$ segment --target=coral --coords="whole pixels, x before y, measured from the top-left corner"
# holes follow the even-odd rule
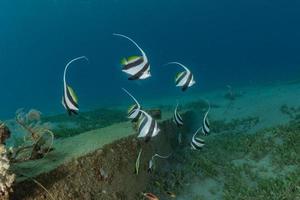
[[[0,144],[5,144],[5,142],[9,137],[10,139],[11,134],[10,130],[8,128],[5,124],[0,121]]]
[[[17,162],[26,160],[31,159],[38,159],[43,157],[51,150],[54,138],[54,134],[48,128],[48,123],[41,123],[41,112],[34,109],[32,109],[27,113],[21,109],[16,112],[16,122],[29,134],[25,135],[23,144],[17,147],[14,147],[11,158],[12,161]]]
[[[9,171],[10,165],[9,160],[7,157],[7,152],[4,145],[0,145],[0,197],[3,196],[8,196],[8,195],[11,190],[12,185],[15,180],[15,175],[13,174]]]

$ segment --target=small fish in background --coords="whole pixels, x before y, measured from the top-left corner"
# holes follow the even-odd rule
[[[210,132],[210,123],[208,117],[208,115],[210,111],[211,107],[209,102],[207,100],[208,104],[208,109],[204,116],[203,120],[202,131],[204,135],[208,135]]]
[[[192,86],[196,83],[194,79],[194,77],[190,70],[185,66],[182,64],[178,62],[170,62],[165,65],[175,64],[180,66],[184,68],[185,70],[185,71],[177,73],[176,78],[175,76],[175,81],[176,87],[181,87],[182,91],[186,91],[187,89],[188,88]]]
[[[154,169],[153,170],[154,166],[155,158],[157,157],[162,159],[166,159],[170,157],[172,154],[170,154],[167,156],[162,156],[158,154],[154,154],[156,155],[153,155],[150,161],[149,160],[148,171],[147,169],[148,173],[152,173]]]
[[[201,150],[204,145],[205,145],[205,141],[200,138],[196,137],[196,136],[202,127],[198,129],[195,133],[192,138],[191,145],[191,149],[194,150]]]
[[[141,148],[138,154],[138,156],[136,160],[135,169],[135,174],[138,175],[139,174],[140,160],[142,152],[142,148]]]
[[[173,121],[177,126],[178,127],[184,126],[183,125],[183,120],[179,113],[178,112],[178,102],[177,105],[175,109],[173,117]]]
[[[151,193],[142,193],[142,194],[146,199],[151,200],[159,200],[159,198],[155,195]]]
[[[142,110],[139,111],[143,113],[142,114],[139,119],[138,122],[138,138],[145,138],[145,142],[151,141],[150,140],[151,138],[156,136],[160,131],[157,121],[152,118],[148,113]]]
[[[175,193],[170,191],[166,191],[166,193],[169,197],[174,198],[176,198],[176,194]]]
[[[178,144],[182,144],[182,133],[180,131],[178,134],[177,141],[178,139]]]
[[[139,103],[133,95],[126,90],[127,89],[122,88],[135,102],[135,104],[131,106],[128,110],[128,118],[132,120],[132,122],[137,122],[140,116],[141,116],[141,111],[140,113],[141,107]]]
[[[112,35],[125,38],[132,42],[139,50],[141,52],[142,56],[132,56],[128,58],[124,58],[121,60],[122,70],[122,71],[131,76],[127,79],[130,80],[139,80],[146,79],[150,77],[151,77],[150,69],[150,65],[147,57],[145,53],[141,47],[133,40],[125,35],[115,33]]]
[[[67,111],[70,116],[73,114],[77,115],[79,110],[78,99],[78,98],[75,92],[71,86],[67,84],[66,78],[66,74],[69,67],[72,63],[79,60],[84,59],[88,62],[88,58],[84,56],[80,56],[82,57],[78,57],[68,62],[66,66],[65,66],[63,79],[64,87],[64,93],[62,99],[62,104]]]

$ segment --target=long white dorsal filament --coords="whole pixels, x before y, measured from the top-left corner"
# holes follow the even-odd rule
[[[165,65],[169,65],[174,64],[181,66],[183,68],[188,72],[190,72],[190,71],[187,67],[182,64],[178,62],[168,62],[170,63],[166,63]]]
[[[112,34],[115,36],[117,36],[125,38],[132,42],[140,51],[142,53],[143,57],[146,57],[146,55],[142,48],[132,39],[127,36],[121,34],[115,33]]]
[[[193,136],[194,139],[195,137],[202,128],[201,126],[200,129],[199,127]]]
[[[140,104],[139,103],[133,95],[124,88],[121,89],[126,92],[135,102],[138,106],[139,108],[140,106]]]
[[[88,61],[88,58],[85,56],[82,56],[75,58],[68,62],[66,66],[65,65],[64,74],[64,80],[63,78],[64,82],[64,83],[66,87],[66,74],[69,67],[72,63],[78,60],[83,59],[84,59]]]
[[[162,156],[158,154],[155,154],[153,157],[152,155],[152,160],[156,157],[163,158],[161,159],[166,159],[170,157],[172,154],[172,153],[166,156]]]

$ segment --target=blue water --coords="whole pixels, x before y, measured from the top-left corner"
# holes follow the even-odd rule
[[[228,84],[240,86],[252,84],[291,80],[299,78],[300,72],[300,13],[300,2],[295,0],[286,1],[274,0],[231,1],[211,0],[173,0],[169,1],[155,0],[149,1],[133,0],[129,1],[111,0],[2,0],[0,4],[0,59],[1,79],[0,118],[13,118],[15,110],[21,107],[38,109],[45,113],[64,112],[61,102],[63,69],[66,63],[72,58],[83,55],[89,58],[89,64],[79,63],[70,68],[68,79],[73,88],[77,91],[82,109],[86,109],[129,101],[119,88],[124,87],[145,98],[166,95],[181,94],[180,90],[174,87],[174,75],[180,69],[175,66],[163,66],[164,62],[179,61],[187,65],[194,73],[197,84],[187,92],[200,92],[223,87]],[[119,61],[122,57],[137,54],[137,50],[126,40],[111,36],[114,31],[134,38],[147,53],[151,63],[153,77],[143,81],[128,81],[126,75],[120,71]]]

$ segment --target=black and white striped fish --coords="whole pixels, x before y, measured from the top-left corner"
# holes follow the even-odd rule
[[[208,117],[208,115],[210,111],[211,107],[209,101],[208,103],[209,107],[207,111],[204,116],[203,120],[202,131],[204,135],[208,135],[210,132],[210,123]]]
[[[66,67],[65,65],[63,80],[64,84],[64,93],[62,99],[62,104],[67,111],[69,115],[75,114],[76,115],[78,114],[79,108],[78,102],[78,98],[75,92],[72,88],[72,87],[68,85],[66,79],[66,75],[68,68],[72,63],[81,59],[84,59],[88,61],[87,57],[83,56],[82,56],[74,59],[67,63]]]
[[[182,118],[178,112],[178,103],[177,105],[174,112],[173,118],[173,122],[179,127],[183,126],[183,122]]]
[[[122,88],[130,97],[134,100],[135,104],[131,106],[128,110],[128,118],[132,120],[132,122],[134,122],[138,121],[138,120],[141,115],[141,111],[140,113],[141,107],[139,103],[132,94],[127,91],[126,89]]]
[[[145,138],[145,142],[151,141],[150,140],[151,138],[156,136],[160,131],[157,121],[152,118],[149,114],[142,110],[139,111],[142,113],[142,114],[139,119],[138,124],[138,138]]]
[[[124,58],[121,60],[122,68],[123,66],[122,71],[129,75],[130,75],[129,80],[147,79],[148,78],[151,76],[150,69],[150,65],[147,57],[145,53],[135,41],[125,35],[113,33],[114,36],[119,36],[127,39],[133,43],[139,50],[141,52],[142,56],[132,56],[126,59],[127,58]]]
[[[182,91],[184,91],[188,88],[192,86],[196,83],[194,79],[194,77],[190,70],[185,66],[182,64],[178,62],[171,62],[166,64],[166,65],[173,64],[179,65],[185,69],[185,71],[181,72],[180,72],[176,75],[175,80],[176,87],[181,87]]]
[[[149,160],[148,171],[147,169],[148,173],[152,173],[154,169],[154,164],[156,156],[157,157],[162,159],[166,159],[170,157],[172,155],[170,154],[167,156],[162,156],[158,154],[154,154],[156,155],[153,155],[150,161]]]
[[[195,133],[192,138],[191,145],[191,149],[194,150],[198,150],[203,149],[201,148],[205,145],[205,141],[200,138],[196,137],[196,136],[202,127],[198,129]]]

